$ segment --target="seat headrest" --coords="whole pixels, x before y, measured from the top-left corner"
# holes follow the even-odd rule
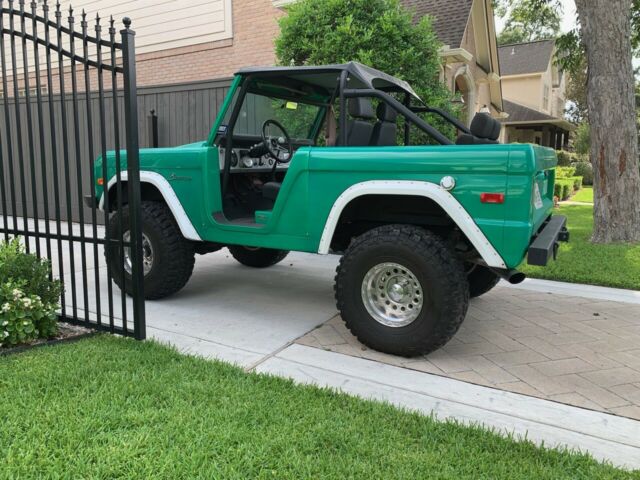
[[[493,140],[497,140],[500,134],[501,128],[500,122],[492,118],[489,114],[482,112],[475,114],[470,127],[471,132],[474,136],[485,139]]]
[[[379,121],[384,122],[395,123],[398,115],[397,111],[384,102],[380,102],[376,110],[376,115]]]
[[[349,100],[348,111],[351,117],[363,119],[371,119],[375,118],[375,117],[371,101],[369,99],[360,97],[361,98],[353,98]]]

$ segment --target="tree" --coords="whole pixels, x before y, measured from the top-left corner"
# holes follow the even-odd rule
[[[570,103],[566,110],[566,115],[575,123],[588,122],[587,85],[587,70],[586,61],[584,58],[576,68],[570,70],[564,69],[567,76],[566,91],[566,100]]]
[[[587,97],[591,138],[591,156],[594,169],[594,189],[595,193],[593,241],[605,243],[616,242],[640,242],[640,173],[638,167],[638,132],[636,127],[635,86],[632,58],[632,0],[575,0],[588,64]]]
[[[554,38],[559,34],[560,30],[562,10],[553,5],[540,5],[538,0],[498,0],[496,4],[496,10],[499,16],[506,17],[505,28],[498,37],[498,44],[503,45],[513,43],[529,42],[539,40]]]
[[[301,0],[288,7],[288,14],[280,19],[280,34],[276,41],[276,53],[278,62],[282,65],[317,65],[358,61],[400,78],[410,83],[418,95],[429,105],[451,110],[451,94],[439,80],[441,64],[439,53],[441,45],[432,29],[430,20],[427,16],[414,24],[411,13],[401,7],[398,0]]]
[[[586,99],[587,113],[590,126],[590,145],[591,159],[594,169],[594,191],[595,195],[593,241],[597,243],[628,242],[640,242],[640,175],[638,165],[638,138],[634,91],[634,74],[632,64],[632,52],[640,50],[640,0],[575,0],[580,25],[573,31],[560,37],[557,42],[560,54],[557,62],[569,71],[582,68],[586,78]],[[529,0],[528,5],[533,11],[545,8],[560,8],[559,0]],[[583,62],[586,57],[586,71]]]

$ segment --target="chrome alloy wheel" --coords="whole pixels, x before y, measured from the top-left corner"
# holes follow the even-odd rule
[[[396,263],[383,263],[375,266],[369,270],[363,279],[361,293],[363,302],[369,314],[378,322],[386,326],[397,328],[407,326],[416,320],[423,308],[423,290],[416,276],[408,268]]]
[[[154,251],[151,243],[148,237],[143,232],[142,237],[143,269],[145,277],[150,272],[153,266],[154,256]],[[131,247],[123,247],[124,267],[127,274],[132,275],[132,262]],[[127,243],[131,241],[131,234],[128,230],[123,236],[123,242]]]

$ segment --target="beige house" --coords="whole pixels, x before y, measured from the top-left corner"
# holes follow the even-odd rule
[[[463,101],[468,123],[478,111],[490,112],[494,117],[500,118],[504,117],[500,75],[500,68],[496,38],[494,16],[491,0],[401,0],[401,3],[419,17],[430,15],[433,19],[433,27],[439,39],[444,45],[442,52],[443,64],[441,78],[452,92],[460,95]]]
[[[554,62],[555,50],[554,39],[534,42],[506,45],[499,48],[499,54],[502,76],[502,88],[505,110],[509,116],[502,121],[506,128],[506,142],[534,143],[559,149],[568,148],[570,132],[576,128],[563,117],[566,103],[565,88],[566,77]]]

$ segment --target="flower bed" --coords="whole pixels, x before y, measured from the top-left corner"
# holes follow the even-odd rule
[[[46,339],[54,337],[58,332],[57,312],[62,291],[62,283],[51,278],[51,265],[48,261],[26,253],[19,239],[14,239],[9,242],[0,243],[0,348],[14,347],[23,344],[31,343],[38,339]]]

